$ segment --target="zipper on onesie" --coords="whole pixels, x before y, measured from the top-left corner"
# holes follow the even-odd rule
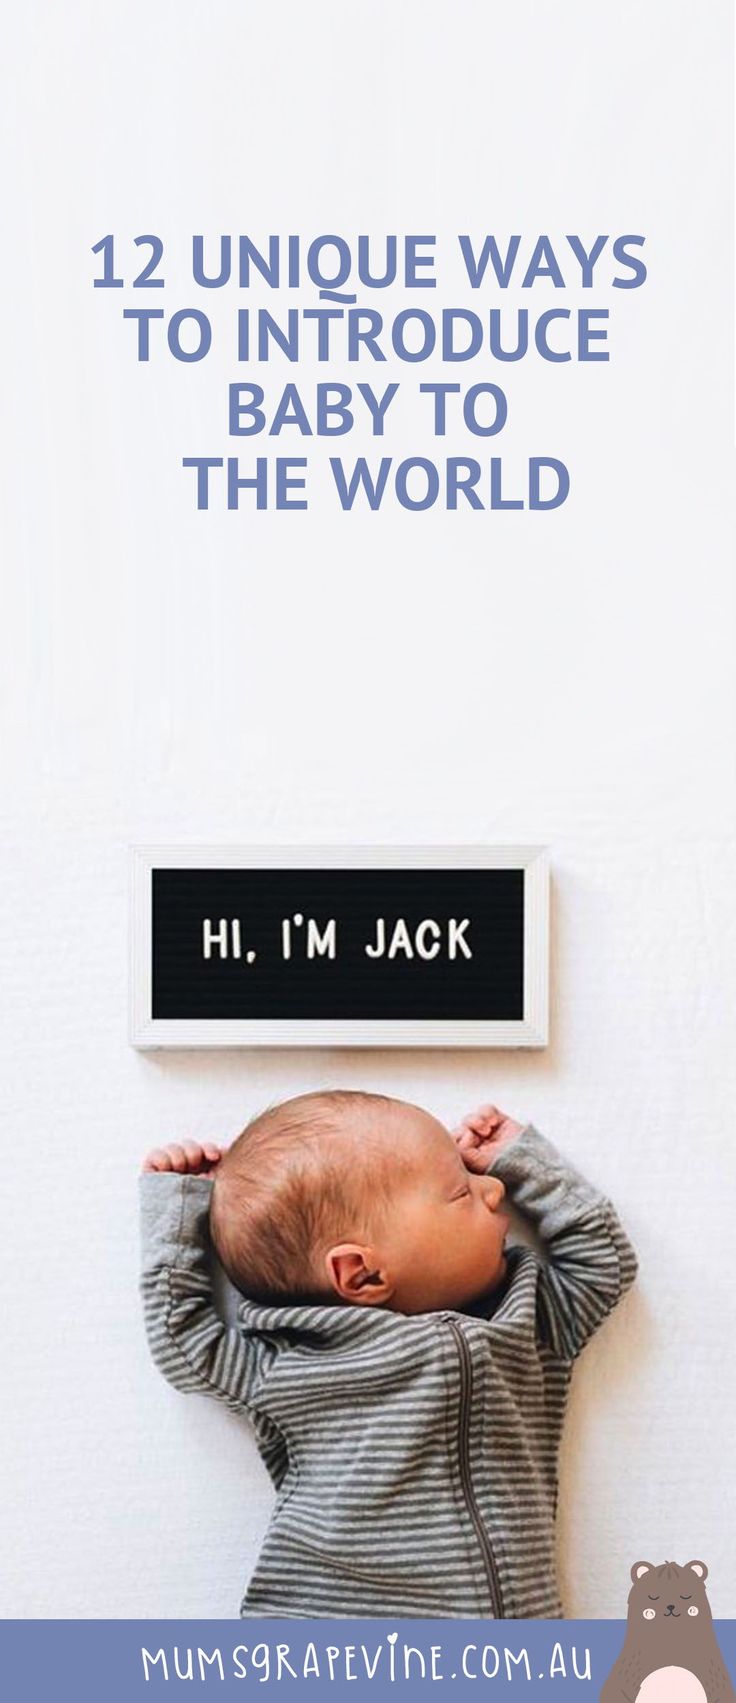
[[[469,1347],[461,1328],[451,1316],[444,1315],[457,1347],[460,1371],[460,1400],[458,1430],[458,1449],[461,1481],[467,1509],[481,1550],[488,1586],[493,1618],[502,1618],[501,1592],[496,1565],[489,1537],[484,1525],[473,1487],[470,1463],[470,1420],[473,1384],[473,1365]]]

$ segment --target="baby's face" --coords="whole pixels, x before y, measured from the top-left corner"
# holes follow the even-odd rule
[[[408,1314],[446,1309],[458,1309],[493,1290],[505,1275],[504,1243],[510,1222],[500,1208],[505,1192],[502,1182],[492,1176],[479,1176],[468,1171],[450,1134],[438,1121],[418,1108],[397,1102],[397,1149],[404,1164],[397,1166],[397,1189],[390,1208],[377,1217],[373,1251],[392,1282],[392,1296],[383,1304]]]

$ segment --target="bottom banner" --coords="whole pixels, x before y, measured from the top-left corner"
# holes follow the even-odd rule
[[[736,1621],[711,1622],[723,1664],[717,1700],[710,1681],[713,1675],[673,1663],[633,1676],[620,1661],[627,1633],[624,1621],[487,1621],[279,1620],[232,1621],[154,1620],[5,1621],[0,1627],[4,1695],[18,1703],[74,1698],[75,1703],[124,1703],[185,1687],[206,1688],[222,1696],[308,1691],[312,1695],[370,1699],[390,1688],[409,1696],[437,1686],[472,1696],[491,1686],[497,1695],[550,1693],[557,1699],[599,1697],[605,1685],[607,1703],[632,1703],[638,1693],[661,1703],[722,1702],[734,1695],[726,1670],[736,1668]]]

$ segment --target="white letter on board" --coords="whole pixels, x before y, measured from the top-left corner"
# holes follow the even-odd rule
[[[464,919],[460,922],[453,918],[449,918],[449,956],[451,960],[456,959],[458,947],[466,959],[472,959],[472,951],[463,937],[464,932],[470,925],[470,919]]]

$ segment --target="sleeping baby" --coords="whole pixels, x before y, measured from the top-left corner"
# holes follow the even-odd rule
[[[485,1105],[450,1134],[428,1111],[372,1092],[324,1091],[294,1098],[256,1117],[226,1152],[212,1143],[173,1144],[148,1154],[143,1173],[143,1289],[149,1345],[158,1367],[179,1390],[207,1392],[249,1418],[277,1494],[269,1529],[240,1610],[242,1616],[560,1617],[555,1567],[557,1457],[573,1361],[635,1276],[635,1257],[612,1206],[531,1127]],[[212,1248],[241,1297],[236,1323],[228,1326],[214,1305]],[[535,1230],[539,1251],[508,1240],[507,1198]]]

